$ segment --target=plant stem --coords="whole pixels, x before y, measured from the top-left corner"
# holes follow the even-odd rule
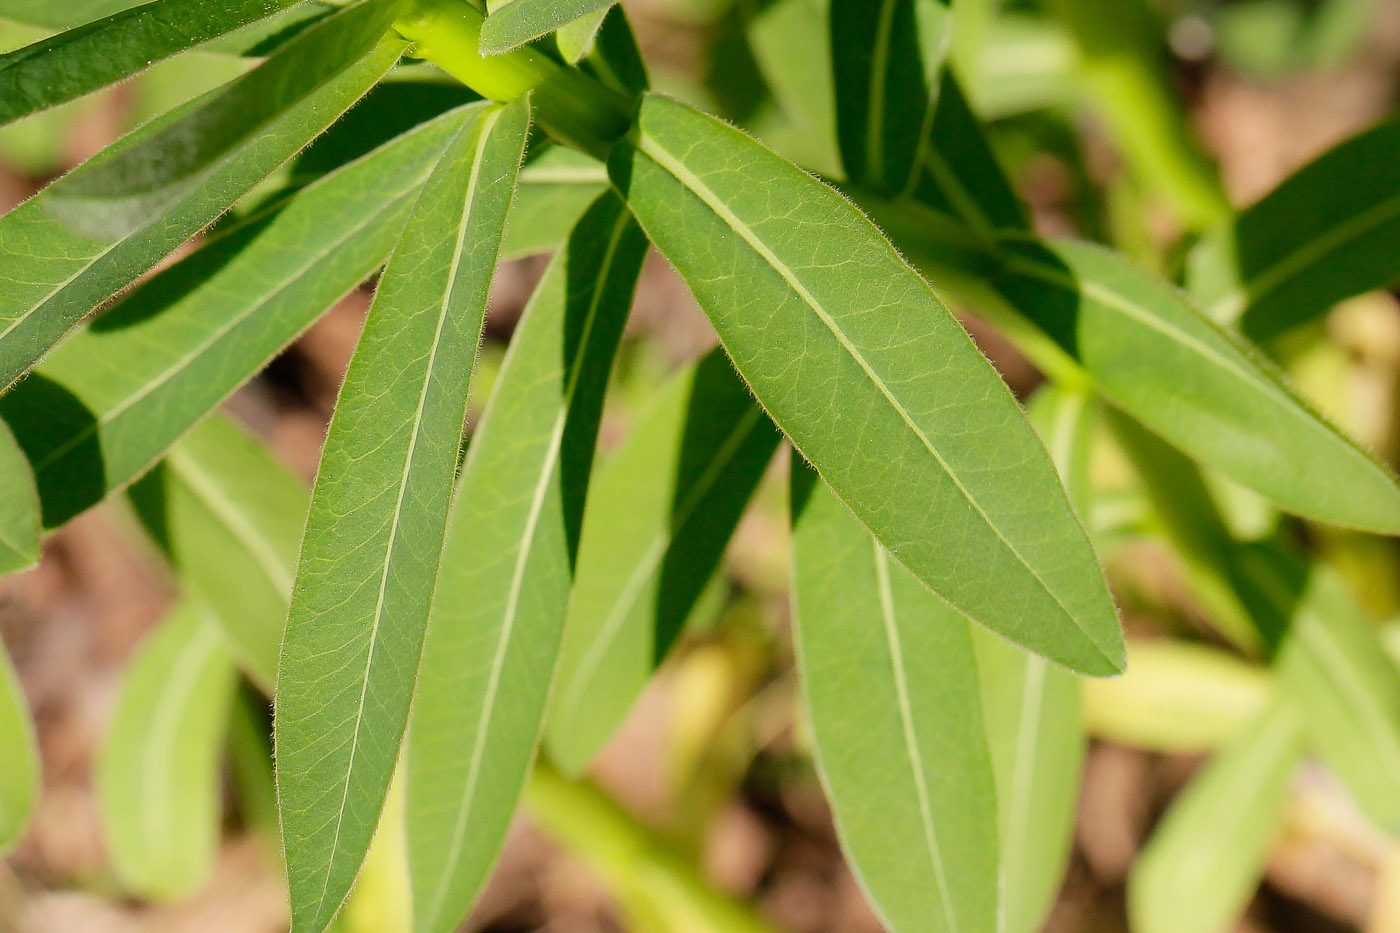
[[[698,874],[693,867],[591,782],[571,782],[544,760],[539,761],[527,790],[524,802],[539,826],[566,848],[587,863],[626,910],[638,916],[632,917],[635,926],[682,933],[773,933],[772,928],[746,906],[714,890]]]
[[[578,69],[570,68],[528,45],[501,55],[483,56],[478,50],[483,14],[466,0],[416,0],[410,12],[395,22],[395,31],[414,44],[410,54],[432,62],[483,97],[505,103],[530,93],[534,119],[560,141],[597,157],[605,159],[613,144],[633,125],[633,103],[625,95],[600,83]]]

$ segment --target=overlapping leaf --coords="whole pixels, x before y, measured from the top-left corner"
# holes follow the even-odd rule
[[[483,105],[462,126],[423,188],[381,282],[347,373],[324,448],[307,522],[279,667],[276,714],[278,797],[286,848],[294,930],[323,931],[347,895],[370,844],[399,753],[436,580],[467,406],[469,385],[495,267],[530,119],[524,100],[505,108]]]
[[[197,0],[154,0],[0,56],[0,125],[79,97],[138,72],[166,58],[284,10],[300,0],[241,0],[212,4]]]
[[[406,45],[401,39],[383,37],[397,6],[387,0],[370,0],[339,12],[306,31],[249,74],[123,139],[0,220],[0,251],[13,258],[0,271],[0,385],[10,385],[89,312],[204,227],[319,134],[388,71]]]
[[[675,641],[717,568],[731,535],[780,438],[719,349],[673,379],[590,486],[546,739],[554,763],[567,773],[580,773],[613,733]]]
[[[168,900],[185,897],[197,890],[212,869],[219,842],[221,807],[219,764],[236,681],[233,665],[210,613],[202,604],[187,601],[177,606],[141,646],[125,672],[120,696],[98,753],[95,787],[106,844],[114,867],[126,890],[143,897]]]
[[[7,424],[0,420],[0,576],[34,565],[38,561],[40,545],[40,511],[33,473],[24,453]]]
[[[481,29],[481,52],[487,55],[508,51],[556,30],[579,18],[611,4],[614,0],[488,0],[489,12]]]
[[[1176,292],[1109,251],[1075,242],[1039,243],[1007,244],[999,290],[1085,368],[1103,396],[1181,450],[1302,515],[1329,522],[1383,532],[1400,532],[1400,492],[1392,475],[1372,457],[1312,412],[1266,361],[1201,315]]]
[[[570,149],[553,147],[527,162],[521,171],[516,199],[512,206],[503,253],[503,258],[515,258],[554,250],[567,239],[569,233],[583,212],[608,186],[606,170],[597,160]]]
[[[452,513],[415,702],[408,749],[407,813],[416,928],[421,933],[454,930],[468,911],[500,849],[533,758],[564,622],[603,395],[647,243],[615,194],[608,193],[595,202],[551,262],[518,327],[479,428],[470,444]]]
[[[309,186],[289,202],[276,201],[211,237],[201,249],[143,283],[108,313],[53,352],[36,372],[0,399],[0,407],[34,467],[46,527],[56,527],[137,477],[188,429],[381,264],[391,249],[413,199],[463,117],[456,111],[428,123]]]
[[[227,420],[216,416],[203,422],[171,448],[161,463],[130,488],[129,495],[141,520],[174,564],[182,583],[196,591],[211,610],[228,639],[230,650],[243,671],[270,696],[275,682],[279,652],[309,498],[301,481],[275,460],[263,446]]]
[[[1400,280],[1400,252],[1392,247],[1400,228],[1400,182],[1393,167],[1400,158],[1400,120],[1389,120],[1351,138],[1299,170],[1253,206],[1203,239],[1189,258],[1189,288],[1209,318],[1236,324],[1257,341],[1268,340],[1290,327],[1320,315],[1340,300]]]
[[[0,649],[0,760],[5,762],[4,768],[0,768],[0,854],[9,852],[22,835],[27,825],[39,792],[39,761],[33,724],[28,705],[8,654]]]
[[[744,378],[771,416],[863,523],[917,577],[970,617],[1067,666],[1101,675],[1120,669],[1123,652],[1116,614],[1091,549],[1043,448],[998,376],[924,281],[903,262],[877,229],[836,193],[733,129],[666,98],[648,96],[642,104],[635,144],[617,149],[609,169],[653,240],[687,281]]]
[[[1266,713],[1205,767],[1176,799],[1135,864],[1129,882],[1129,912],[1134,929],[1147,933],[1173,933],[1184,930],[1218,933],[1231,929],[1256,888],[1302,748],[1302,730],[1297,711],[1282,703]]]
[[[995,783],[983,728],[976,662],[966,620],[895,563],[805,465],[797,462],[792,476],[794,620],[798,660],[819,766],[846,854],[876,908],[892,931],[993,930],[996,925],[998,890],[997,800]]]

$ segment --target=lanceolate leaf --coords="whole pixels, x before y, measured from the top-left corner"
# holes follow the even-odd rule
[[[966,620],[895,563],[805,465],[797,461],[792,475],[794,620],[798,661],[820,769],[842,841],[854,870],[889,928],[897,933],[995,929],[998,887],[996,789],[983,730],[976,665]]]
[[[916,576],[968,616],[1067,666],[1097,675],[1115,672],[1123,662],[1117,617],[1083,528],[1075,518],[1044,449],[996,373],[930,289],[859,212],[833,191],[732,128],[666,98],[648,96],[642,104],[635,144],[616,149],[610,171],[654,241],[686,279],[740,372],[774,420],[862,522]]]
[[[1291,326],[1319,316],[1337,302],[1367,290],[1387,286],[1400,279],[1400,252],[1393,247],[1400,230],[1400,176],[1393,170],[1400,157],[1400,119],[1392,119],[1350,139],[1310,163],[1228,224],[1206,237],[1193,252],[1189,266],[1191,291],[1208,316],[1223,323],[1236,323],[1255,340],[1268,340]]]
[[[0,760],[6,764],[0,770],[0,854],[7,853],[21,837],[27,825],[39,792],[39,762],[32,720],[26,700],[8,655],[0,648]]]
[[[1174,802],[1136,863],[1129,880],[1129,911],[1134,929],[1147,933],[1176,933],[1184,930],[1218,933],[1231,929],[1258,883],[1270,843],[1276,835],[1282,807],[1302,751],[1300,719],[1291,705],[1281,703],[1243,732],[1239,739],[1210,762]]]
[[[972,630],[986,731],[996,783],[999,809],[1002,933],[1030,933],[1039,930],[1060,886],[1070,854],[1086,742],[1078,677],[1022,650],[983,630]],[[1046,386],[1032,400],[1028,413],[1041,434],[1079,511],[1086,512],[1092,407],[1085,395]]]
[[[484,21],[481,30],[481,52],[486,55],[508,51],[549,33],[575,20],[610,4],[614,0],[489,0],[489,14]]]
[[[271,204],[237,225],[225,227],[196,252],[142,284],[104,316],[53,352],[40,368],[0,399],[0,413],[8,420],[35,469],[46,527],[56,527],[138,477],[180,436],[384,261],[401,229],[411,201],[464,116],[454,112],[429,123],[304,189],[291,201]]]
[[[0,421],[0,576],[31,566],[38,562],[40,547],[40,512],[33,474],[25,454],[5,421]]]
[[[193,893],[211,871],[219,843],[220,813],[219,765],[236,678],[221,637],[207,609],[195,602],[181,603],[142,644],[126,672],[117,705],[99,751],[95,781],[105,840],[117,875],[130,893],[154,899],[177,899]]]
[[[920,53],[923,33],[939,37],[928,44],[946,49],[950,31],[950,7],[944,0],[832,0],[830,11],[839,144],[848,180],[890,194],[909,192],[916,184],[927,144],[941,60],[924,62]]]
[[[416,931],[453,931],[468,911],[500,849],[534,753],[564,621],[604,391],[647,243],[615,195],[608,193],[594,203],[549,266],[518,327],[480,427],[471,442],[454,504],[413,713],[408,752],[407,806]]]
[[[720,350],[716,350],[674,379],[603,468],[590,488],[547,734],[552,761],[567,773],[580,773],[618,726],[675,641],[720,562],[727,543],[780,438]]]
[[[227,0],[221,3],[207,3],[202,0],[155,0],[0,56],[0,125],[86,94],[138,72],[159,61],[294,5],[299,0]]]
[[[468,401],[468,390],[495,266],[530,119],[524,100],[506,108],[482,105],[450,144],[420,195],[389,263],[348,369],[325,445],[310,508],[279,666],[275,716],[279,805],[286,849],[294,931],[324,930],[348,894],[371,841],[401,746],[438,569]]]
[[[209,606],[229,640],[230,650],[244,672],[265,692],[271,696],[309,497],[301,481],[256,441],[226,419],[218,416],[207,419],[171,448],[162,462],[130,488],[129,494],[139,516],[174,564],[182,583],[194,589]]]
[[[397,7],[387,0],[368,0],[328,18],[283,47],[277,55],[235,82],[123,139],[0,220],[0,251],[13,258],[0,271],[0,386],[10,385],[86,314],[209,223],[325,129],[394,64],[406,43],[396,38],[381,38]]]
[[[1103,396],[1186,453],[1295,512],[1323,521],[1388,533],[1400,532],[1400,490],[1386,469],[1309,409],[1266,361],[1199,314],[1179,294],[1108,251],[1075,242],[1036,243],[1008,244],[999,288],[1007,298],[1088,371]]]

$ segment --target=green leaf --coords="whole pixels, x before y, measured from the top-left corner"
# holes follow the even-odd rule
[[[323,131],[391,68],[407,43],[383,36],[398,6],[389,0],[370,0],[341,11],[306,31],[249,74],[119,141],[0,220],[0,251],[17,258],[0,271],[0,386],[9,386],[93,309],[199,231]]]
[[[197,592],[215,615],[242,670],[265,692],[271,696],[309,499],[304,484],[255,440],[225,418],[216,416],[204,421],[171,448],[163,461],[128,490],[137,514],[171,560],[182,583]]]
[[[1179,293],[1107,250],[1075,242],[1034,243],[1008,243],[998,287],[1005,296],[1085,368],[1104,397],[1182,451],[1299,514],[1326,522],[1388,533],[1400,533],[1400,490],[1386,468],[1310,410],[1261,355],[1199,314]]]
[[[655,243],[685,278],[735,364],[769,414],[862,522],[917,577],[969,617],[1062,664],[1090,673],[1109,674],[1122,668],[1122,644],[1116,614],[1083,528],[1073,514],[1044,449],[997,374],[928,286],[854,207],[830,189],[730,127],[665,98],[648,96],[642,104],[636,144],[617,147],[610,172]]]
[[[552,760],[566,773],[579,774],[620,724],[658,665],[667,655],[717,569],[730,538],[777,445],[779,436],[720,350],[715,350],[671,381],[619,449],[613,453],[590,488],[546,737]]]
[[[1040,929],[1061,885],[1070,855],[1086,743],[1079,678],[983,630],[972,629],[972,645],[975,650],[983,716],[999,804],[1002,933],[1030,933]],[[1028,411],[1033,425],[1040,431],[1076,506],[1085,512],[1092,409],[1083,395],[1046,386],[1034,396]],[[1117,683],[1090,679],[1087,684]]]
[[[1400,252],[1392,246],[1400,230],[1400,181],[1393,167],[1400,158],[1400,119],[1391,119],[1347,140],[1296,172],[1261,200],[1207,236],[1190,255],[1188,280],[1193,295],[1211,319],[1237,325],[1256,341],[1267,341],[1291,327],[1320,316],[1342,299],[1400,281]]]
[[[1301,752],[1301,725],[1295,709],[1280,703],[1247,728],[1237,741],[1208,764],[1175,801],[1136,862],[1129,879],[1128,903],[1133,929],[1145,933],[1175,933],[1185,930],[1213,933],[1230,930],[1256,889]]]
[[[103,317],[55,350],[37,370],[0,399],[0,413],[10,424],[34,467],[46,527],[55,528],[140,475],[175,441],[384,261],[392,248],[412,200],[459,124],[461,114],[450,114],[429,123],[306,188],[289,201],[276,201],[208,238],[199,250],[143,283]]]
[[[24,452],[7,424],[0,419],[0,576],[30,567],[38,562],[40,554],[40,508],[33,473]]]
[[[950,4],[944,0],[832,0],[830,14],[838,135],[842,159],[848,180],[893,195],[913,190],[921,171],[936,97],[934,91],[943,62],[938,60],[923,61],[922,48],[932,46],[946,50],[950,32]]]
[[[98,753],[94,781],[105,840],[114,869],[127,891],[147,899],[176,900],[196,892],[211,871],[218,848],[221,820],[220,761],[236,677],[221,636],[206,607],[189,601],[179,604],[142,643],[126,671],[117,704]]]
[[[491,55],[509,51],[556,30],[570,22],[611,4],[614,0],[488,0],[489,13],[482,25],[480,47],[482,54]]]
[[[288,866],[293,930],[324,931],[348,894],[371,842],[401,746],[444,540],[473,367],[492,279],[529,124],[528,106],[523,100],[507,108],[480,105],[464,123],[423,188],[382,279],[346,375],[325,444],[310,507],[279,665],[275,721],[279,802]]]
[[[503,258],[517,258],[555,250],[565,241],[582,213],[608,186],[606,168],[595,159],[564,147],[551,147],[528,161],[521,171],[516,197],[510,212],[506,239],[502,252]]]
[[[407,813],[417,932],[453,931],[468,911],[500,849],[533,758],[563,626],[604,391],[647,243],[615,195],[608,193],[595,202],[546,271],[519,324],[480,425],[469,447],[453,509],[423,657],[408,746]]]
[[[556,42],[565,58],[576,62],[579,68],[594,77],[601,83],[634,98],[649,89],[649,77],[637,40],[623,7],[619,4],[604,7],[573,22],[557,33]]]
[[[792,475],[794,632],[800,673],[816,749],[817,763],[851,867],[891,931],[994,930],[998,898],[996,789],[983,728],[975,657],[966,620],[928,591],[893,560],[805,465],[795,461]]]
[[[835,177],[841,174],[831,56],[829,0],[772,0],[746,11],[745,34],[757,65],[778,106],[794,127],[794,142],[802,147],[800,162],[818,173]]]
[[[231,0],[213,5],[202,0],[156,0],[0,56],[0,125],[79,97],[141,71],[159,61],[270,16],[299,0]]]
[[[8,655],[0,649],[0,759],[6,763],[0,770],[0,855],[8,853],[24,833],[39,793],[40,765],[32,718],[22,689]]]

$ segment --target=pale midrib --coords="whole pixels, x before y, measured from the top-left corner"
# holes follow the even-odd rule
[[[887,72],[894,8],[897,0],[883,0],[878,16],[876,40],[872,56],[866,140],[866,171],[869,176],[878,181],[884,181],[883,133],[884,129],[883,111],[885,103]]]
[[[902,646],[891,587],[887,557],[881,545],[872,539],[882,612],[882,620],[893,676],[892,681],[896,691],[902,734],[916,790],[923,834],[937,882],[942,910],[947,929],[956,933],[959,927],[940,851],[921,751],[914,728],[912,703],[909,693]]]
[[[139,389],[105,411],[62,444],[34,463],[35,474],[41,473],[50,465],[103,428],[111,424],[140,402],[160,389],[195,362],[212,347],[234,330],[278,299],[313,269],[336,253],[341,247],[372,226],[380,218],[400,207],[409,194],[405,193],[351,227],[323,250],[318,250],[309,261],[303,264],[274,290],[256,302],[247,306],[243,312],[231,317],[221,326],[151,380],[142,384]]]
[[[1019,716],[1012,778],[1010,790],[1004,856],[1014,854],[1023,865],[1026,855],[1024,838],[1029,827],[1039,743],[1039,726],[1042,713],[1047,661],[1028,655],[1023,658],[1025,666],[1021,707]],[[1008,920],[1006,903],[999,904],[998,925],[1003,931]],[[1003,867],[1003,887],[1012,879],[1024,883],[1024,878],[1008,879]]]
[[[1358,214],[1317,237],[1307,241],[1254,276],[1252,280],[1216,302],[1209,313],[1214,320],[1234,319],[1249,306],[1258,302],[1304,269],[1396,216],[1400,216],[1400,197],[1392,197]]]
[[[1091,282],[1081,282],[1027,258],[1012,255],[1006,258],[1005,267],[1011,271],[1020,273],[1071,292],[1083,294],[1121,312],[1128,317],[1156,331],[1214,363],[1288,408],[1293,410],[1298,404],[1282,387],[1267,379],[1260,380],[1251,372],[1189,334],[1144,311],[1129,300],[1115,292]]]
[[[169,761],[168,753],[180,746],[176,740],[182,714],[187,710],[194,688],[202,681],[204,661],[211,657],[218,646],[217,637],[201,618],[195,625],[190,639],[177,655],[172,666],[174,673],[162,702],[156,703],[156,711],[145,737],[145,750],[142,757],[143,787],[148,793],[143,794],[147,801],[142,822],[147,840],[154,846],[169,842],[172,835],[169,784],[171,768],[161,766]]]
[[[521,172],[520,182],[525,185],[604,185],[609,182],[604,168],[531,168],[527,166]]]
[[[794,273],[704,182],[651,137],[644,135],[640,138],[642,150],[698,197],[768,263],[816,315],[935,460],[962,496],[1006,549],[1027,572],[1104,659],[1113,662],[1075,616],[1013,544],[1008,540],[888,387],[823,306]]]
[[[997,239],[997,226],[992,223],[975,198],[969,192],[941,154],[934,148],[927,148],[921,152],[922,165],[930,172],[935,183],[953,203],[954,208],[973,231],[986,244],[994,244]]]
[[[494,653],[475,733],[464,790],[459,806],[448,857],[439,878],[424,928],[431,928],[440,916],[463,850],[463,837],[473,804],[500,681],[517,618],[518,604],[535,535],[551,479],[555,471],[568,418],[599,307],[607,287],[614,257],[628,222],[628,215],[624,213],[618,219],[594,279],[594,289],[558,415],[551,432],[546,455],[535,487],[512,574],[501,630]],[[562,300],[568,301],[566,288]]]
[[[451,300],[460,271],[466,235],[473,213],[481,168],[490,139],[491,130],[502,112],[498,109],[484,115],[473,157],[464,205],[459,220],[451,267],[443,290],[432,348],[423,371],[423,382],[412,421],[413,429],[400,478],[376,600],[359,700],[356,707],[356,714],[341,803],[337,813],[336,828],[330,845],[322,891],[318,899],[316,914],[321,915],[338,853],[338,847],[363,723],[365,707],[383,614],[390,570],[393,565],[404,501],[418,443],[421,436],[423,416]],[[459,130],[458,136],[472,129],[473,120]],[[427,189],[426,184],[419,192],[419,200]]]
[[[580,664],[578,672],[563,697],[559,708],[567,711],[580,709],[577,705],[598,671],[645,584],[649,580],[675,540],[684,530],[695,510],[752,432],[762,415],[761,409],[754,407],[749,410],[739,422],[735,430],[719,449],[677,510],[673,533],[669,536],[663,532],[655,534],[642,559],[629,577],[607,616],[597,638]]]

